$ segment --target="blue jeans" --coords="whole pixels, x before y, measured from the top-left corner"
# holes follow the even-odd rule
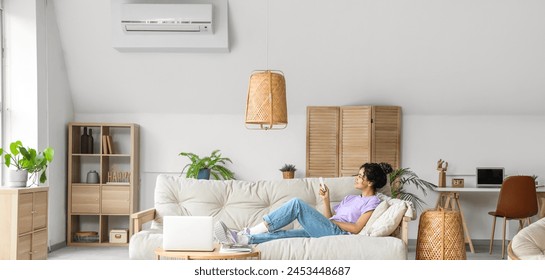
[[[337,235],[348,234],[318,211],[299,199],[295,198],[289,201],[274,211],[263,217],[264,221],[268,224],[268,233],[248,235],[250,244],[257,244],[277,239],[284,238],[307,237],[319,237],[333,235]],[[284,230],[278,230],[296,220],[301,224],[302,229]]]

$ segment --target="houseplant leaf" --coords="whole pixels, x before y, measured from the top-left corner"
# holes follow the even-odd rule
[[[415,194],[408,192],[405,187],[409,185],[414,185],[418,190],[422,191],[424,195],[427,195],[427,190],[431,190],[437,186],[418,177],[418,175],[409,168],[401,168],[393,171],[389,176],[391,184],[391,189],[392,197],[397,198],[404,200],[411,201],[415,206],[418,210],[422,210],[424,205],[426,204],[422,199]]]
[[[193,153],[185,152],[178,153],[181,156],[187,157],[191,162],[191,163],[186,164],[182,170],[181,175],[185,173],[187,178],[198,178],[198,174],[201,169],[210,169],[210,173],[213,178],[217,180],[221,178],[226,179],[234,179],[234,173],[228,169],[223,165],[227,162],[232,162],[229,158],[221,156],[220,150],[213,150],[210,156],[201,157]]]

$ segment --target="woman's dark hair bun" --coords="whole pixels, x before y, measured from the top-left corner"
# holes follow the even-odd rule
[[[380,167],[381,167],[385,174],[389,174],[394,171],[393,170],[392,166],[388,163],[381,162],[380,164],[379,162]]]

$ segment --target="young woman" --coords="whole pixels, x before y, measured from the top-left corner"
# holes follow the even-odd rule
[[[324,211],[321,213],[301,200],[295,198],[263,217],[263,222],[251,228],[246,228],[239,232],[228,229],[224,223],[220,221],[215,225],[215,234],[220,243],[249,244],[257,244],[272,240],[283,238],[306,237],[319,237],[332,235],[355,234],[359,233],[368,221],[374,209],[379,205],[380,201],[375,192],[387,183],[387,174],[392,172],[392,167],[386,163],[364,163],[355,178],[354,187],[361,191],[361,195],[348,195],[338,205],[333,208],[335,214],[331,211],[329,189],[325,185],[323,191],[321,187],[319,193],[324,202]],[[297,220],[303,228],[288,230],[278,230],[296,220]]]

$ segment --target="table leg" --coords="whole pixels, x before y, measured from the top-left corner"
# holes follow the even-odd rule
[[[462,209],[461,210],[461,205],[459,201],[459,195],[460,194],[456,193],[454,195],[454,200],[460,213],[462,221],[462,223],[465,235],[466,243],[469,243],[471,253],[475,253],[474,248],[465,220]]]
[[[435,209],[438,210],[441,205],[442,199],[443,194],[441,193],[440,192],[436,203]]]
[[[450,206],[449,207],[450,201],[450,193],[440,193],[437,201],[435,209],[444,208],[442,209],[448,210]]]
[[[449,193],[446,198],[446,201],[444,206],[445,210],[452,210],[451,203],[451,194]]]

